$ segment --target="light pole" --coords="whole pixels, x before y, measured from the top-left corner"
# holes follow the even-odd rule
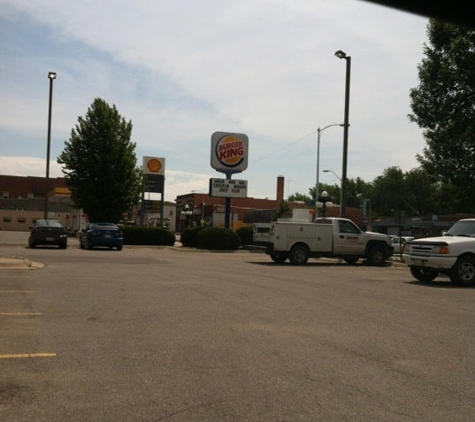
[[[185,227],[186,229],[189,225],[188,220],[188,216],[191,216],[193,213],[193,211],[189,205],[190,204],[185,204],[184,208],[182,209],[181,214],[185,216]]]
[[[51,132],[52,103],[53,81],[56,77],[56,72],[49,72],[48,77],[50,81],[49,88],[49,107],[48,118],[47,141],[47,146],[46,169],[46,185],[45,198],[44,215],[44,219],[48,219],[48,200],[49,178],[50,156]]]
[[[347,167],[348,145],[349,116],[350,83],[351,63],[351,56],[347,56],[346,53],[341,50],[335,51],[335,56],[341,59],[346,59],[346,76],[345,99],[344,126],[343,154],[342,175],[341,188],[340,211],[340,217],[346,217],[346,209],[347,177]]]
[[[316,176],[315,197],[315,217],[318,217],[318,208],[317,203],[319,195],[319,171],[320,153],[320,149],[321,133],[325,130],[331,127],[337,126],[341,127],[345,125],[341,124],[331,124],[319,129],[318,127],[317,132],[317,153],[316,172]]]
[[[333,204],[330,199],[331,199],[326,191],[323,191],[319,197],[318,198],[317,202],[317,206],[322,208],[323,217],[325,217],[327,208],[329,208],[333,206]]]

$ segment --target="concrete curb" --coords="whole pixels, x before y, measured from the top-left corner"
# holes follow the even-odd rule
[[[21,257],[4,256],[0,256],[0,268],[17,269],[33,269],[44,268],[45,264],[29,260],[25,258]]]

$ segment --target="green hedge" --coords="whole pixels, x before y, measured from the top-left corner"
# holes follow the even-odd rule
[[[161,228],[135,226],[125,226],[121,228],[123,233],[125,245],[156,245],[173,246],[175,243],[175,234],[168,230]]]
[[[241,245],[240,236],[234,231],[229,229],[214,227],[203,228],[203,229],[197,233],[197,248],[203,249],[216,250],[233,250],[238,249]]]
[[[184,247],[194,247],[199,249],[218,250],[233,250],[238,249],[241,245],[241,240],[239,235],[235,232],[229,229],[214,227],[198,227],[194,228],[186,228],[181,234],[181,242]]]
[[[242,245],[252,245],[253,241],[253,226],[245,226],[236,230],[236,233],[239,235],[241,242]]]
[[[203,227],[192,227],[190,228],[185,228],[182,232],[180,238],[181,242],[184,247],[197,247],[197,233],[203,229]]]

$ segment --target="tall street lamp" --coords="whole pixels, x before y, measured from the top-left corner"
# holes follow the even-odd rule
[[[53,84],[53,80],[56,79],[56,72],[49,72],[48,77],[50,81],[49,88],[49,105],[48,118],[47,141],[47,146],[46,169],[46,185],[45,200],[44,215],[44,219],[48,219],[48,197],[49,181],[50,159],[51,130],[52,105]]]
[[[318,217],[318,208],[317,203],[319,195],[319,171],[320,153],[320,149],[321,133],[325,130],[331,127],[337,126],[341,127],[345,125],[341,124],[331,124],[319,129],[318,127],[317,132],[317,153],[316,172],[316,176],[315,197],[315,217]]]
[[[350,85],[351,61],[351,57],[346,55],[346,53],[341,50],[335,51],[335,56],[341,59],[346,59],[346,77],[345,100],[344,125],[343,155],[342,174],[341,190],[340,209],[340,217],[346,217],[346,204],[347,196],[346,198],[347,188],[347,167],[348,145],[349,116]]]

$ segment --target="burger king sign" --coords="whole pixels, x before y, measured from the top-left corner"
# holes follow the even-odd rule
[[[239,173],[247,169],[248,159],[248,137],[243,134],[219,132],[212,133],[211,142],[211,166],[218,171],[227,174]]]

